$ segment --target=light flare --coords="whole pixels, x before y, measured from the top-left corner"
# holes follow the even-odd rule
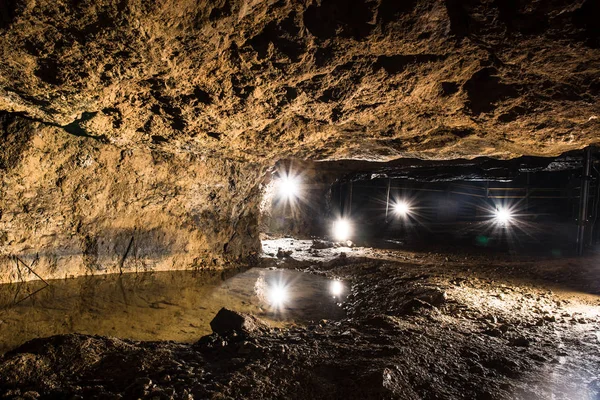
[[[397,201],[393,206],[393,209],[395,213],[399,216],[403,217],[407,216],[410,212],[411,210],[410,206],[406,201],[402,200],[399,200],[401,201]]]
[[[300,178],[297,176],[293,176],[289,174],[283,174],[279,179],[278,185],[279,187],[279,196],[285,199],[292,200],[300,196]]]
[[[343,293],[345,289],[343,284],[341,281],[337,280],[333,280],[330,284],[330,293],[335,297],[339,297]]]
[[[336,241],[343,241],[347,240],[351,237],[352,233],[352,228],[350,223],[347,219],[341,218],[334,222],[333,227],[333,236]]]
[[[512,213],[508,208],[500,207],[495,210],[494,217],[496,222],[502,225],[507,225],[511,222],[513,218],[513,214]]]
[[[278,309],[282,308],[289,299],[288,288],[284,285],[280,283],[276,283],[269,286],[267,294],[269,302],[274,308]]]

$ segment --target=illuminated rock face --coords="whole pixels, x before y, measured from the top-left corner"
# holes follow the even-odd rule
[[[247,255],[258,249],[258,242],[247,235],[255,231],[259,181],[264,168],[281,158],[389,160],[404,157],[443,159],[484,155],[506,158],[522,155],[554,155],[600,141],[600,57],[599,6],[595,0],[539,2],[396,0],[298,2],[294,1],[100,0],[7,0],[0,5],[0,110],[4,112],[1,136],[11,146],[1,149],[0,251],[3,255],[40,253],[92,263],[107,257],[114,270],[126,252],[133,230],[140,233],[139,243],[165,268]],[[43,267],[61,277],[71,272],[59,262],[46,261]],[[3,270],[11,270],[11,262],[2,263]],[[83,262],[75,273],[87,271]],[[179,253],[182,259],[164,256]]]
[[[29,265],[37,258],[34,270],[45,279],[77,275],[191,268],[220,267],[243,258],[253,257],[259,249],[256,202],[259,197],[258,182],[264,174],[263,166],[252,163],[216,159],[193,153],[170,153],[144,147],[125,148],[71,135],[59,129],[25,122],[21,119],[4,115],[0,118],[3,140],[10,140],[7,147],[0,150],[0,199],[0,282],[36,278],[21,264],[21,278],[13,254]]]
[[[381,160],[409,156],[441,159],[485,155],[508,157],[521,154],[556,154],[597,141],[600,112],[600,42],[597,21],[600,6],[594,0],[540,2],[522,1],[462,1],[328,0],[308,2],[166,0],[162,1],[102,0],[87,1],[13,0],[3,3],[0,43],[0,108],[64,127],[72,133],[100,137],[119,146],[154,144],[168,150],[245,157],[292,155],[309,158],[368,158]]]

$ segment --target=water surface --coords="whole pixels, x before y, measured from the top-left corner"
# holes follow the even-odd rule
[[[0,285],[0,354],[34,338],[69,333],[95,334],[140,340],[171,340],[192,342],[211,332],[209,323],[221,307],[252,313],[277,326],[288,324],[306,324],[320,320],[341,318],[344,314],[338,303],[345,295],[343,286],[323,277],[291,270],[254,268],[236,274],[219,271],[182,271],[81,277],[76,279],[49,281],[50,285],[28,298],[29,294],[44,287],[42,282],[29,282],[20,284]]]

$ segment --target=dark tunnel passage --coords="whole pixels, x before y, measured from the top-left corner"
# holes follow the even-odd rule
[[[596,223],[598,219],[599,177],[597,154],[590,149],[590,173],[584,171],[586,151],[571,152],[558,157],[548,158],[525,157],[504,161],[483,158],[472,160],[456,160],[449,162],[428,162],[420,160],[403,160],[399,162],[375,163],[346,161],[317,163],[284,161],[275,167],[272,184],[276,193],[270,193],[271,209],[264,211],[261,228],[267,235],[295,235],[306,238],[313,236],[335,241],[350,240],[356,244],[378,247],[384,246],[434,251],[455,246],[474,251],[484,250],[554,257],[578,254],[580,241],[585,251],[593,251],[600,237]],[[346,232],[336,232],[336,225],[341,221]],[[587,185],[585,202],[582,202],[582,184]],[[581,209],[585,204],[586,218],[580,223]],[[579,237],[581,226],[585,228]]]

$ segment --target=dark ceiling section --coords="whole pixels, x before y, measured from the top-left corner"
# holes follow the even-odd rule
[[[435,161],[415,159],[402,159],[386,163],[377,163],[362,161],[345,161],[325,162],[321,163],[325,169],[333,169],[343,172],[340,181],[347,181],[368,180],[378,178],[385,178],[404,179],[427,182],[464,181],[511,181],[527,173],[577,171],[582,167],[583,151],[573,151],[557,157],[537,157],[525,156],[509,160],[499,160],[486,157],[481,157],[470,160],[461,159],[442,161]]]

